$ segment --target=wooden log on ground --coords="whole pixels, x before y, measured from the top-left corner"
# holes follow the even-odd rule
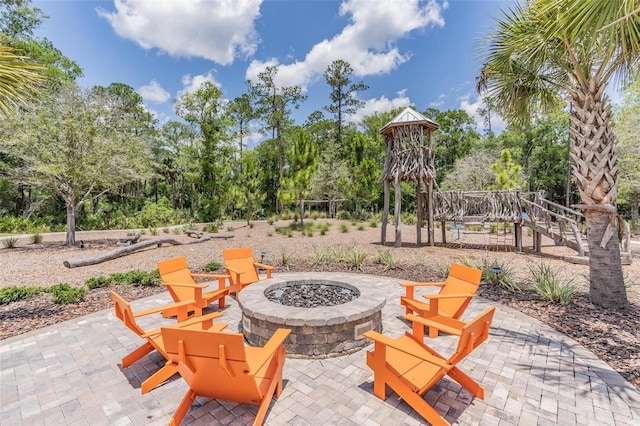
[[[214,236],[208,236],[186,242],[182,242],[170,237],[157,238],[155,239],[144,241],[124,247],[119,248],[103,254],[89,258],[65,260],[63,263],[65,267],[70,268],[80,267],[102,263],[111,260],[130,254],[139,250],[154,246],[160,247],[164,244],[177,245],[185,245],[199,243],[215,238],[225,238],[223,239],[233,238],[233,235],[218,235]]]

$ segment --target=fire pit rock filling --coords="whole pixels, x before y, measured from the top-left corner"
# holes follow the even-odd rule
[[[369,341],[361,335],[368,330],[382,331],[382,318],[381,311],[386,302],[385,289],[387,278],[355,274],[313,272],[315,273],[301,273],[279,274],[274,278],[260,281],[245,288],[240,295],[239,302],[242,312],[242,331],[247,341],[252,345],[263,346],[278,328],[288,328],[293,330],[285,342],[288,356],[300,358],[322,358],[346,355],[367,346]]]

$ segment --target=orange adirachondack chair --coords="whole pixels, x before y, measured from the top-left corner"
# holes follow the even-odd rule
[[[173,327],[161,327],[162,334],[167,352],[171,360],[178,364],[178,370],[189,387],[189,389],[175,412],[170,424],[179,425],[197,396],[259,405],[253,425],[261,425],[264,419],[273,396],[279,397],[283,387],[282,376],[286,352],[283,343],[291,331],[287,329],[278,329],[264,347],[245,346],[243,334],[206,330],[186,330]]]
[[[478,398],[484,399],[484,389],[470,377],[461,371],[456,365],[487,339],[490,325],[496,308],[491,307],[465,326],[461,331],[456,351],[447,359],[423,343],[422,337],[407,333],[403,336],[393,339],[374,331],[369,331],[363,334],[374,341],[374,350],[367,352],[367,364],[374,372],[374,394],[382,400],[386,400],[386,384],[432,425],[450,425],[422,396],[441,379],[447,375]],[[430,320],[407,314],[406,319]]]
[[[482,277],[482,270],[456,263],[452,263],[448,277],[445,282],[405,283],[400,284],[406,288],[406,295],[401,297],[401,305],[405,306],[407,314],[415,312],[421,316],[427,318],[438,316],[459,319],[469,305],[471,298],[475,296]],[[416,300],[414,290],[417,286],[441,286],[441,291],[436,294],[423,294],[424,298],[428,299],[427,303]],[[438,327],[429,327],[429,338],[435,338],[438,334]]]
[[[237,298],[240,291],[245,287],[260,280],[259,279],[258,268],[266,269],[267,278],[271,278],[271,273],[273,266],[255,262],[252,249],[249,247],[241,248],[227,249],[223,250],[224,267],[230,276],[230,292],[235,292]]]
[[[165,346],[159,329],[148,331],[137,325],[136,318],[162,312],[167,308],[176,309],[179,321],[187,318],[187,312],[193,301],[186,301],[134,313],[129,303],[115,292],[111,290],[111,296],[114,302],[115,314],[124,324],[128,328],[145,340],[143,344],[122,359],[122,368],[126,368],[155,349],[168,361],[164,366],[141,384],[141,393],[145,394],[171,377],[178,372],[176,364],[170,361],[165,350]],[[208,315],[179,322],[176,326],[186,328],[222,330],[227,324],[213,324],[213,318],[223,315],[217,312]]]
[[[194,302],[191,307],[197,317],[202,315],[202,310],[212,303],[218,300],[218,308],[225,308],[225,297],[229,292],[229,287],[225,287],[225,281],[230,276],[222,274],[197,274],[191,273],[188,267],[186,257],[180,257],[158,262],[158,268],[161,279],[175,302],[180,302],[186,300],[193,300]],[[218,279],[218,289],[203,294],[203,290],[209,286],[205,284],[198,284],[195,278]],[[163,312],[163,317],[167,317],[176,315],[176,311],[170,309]]]

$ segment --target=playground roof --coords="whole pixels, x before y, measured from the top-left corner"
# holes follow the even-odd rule
[[[415,124],[419,124],[423,126],[425,130],[432,131],[439,128],[439,124],[416,111],[410,107],[407,107],[380,130],[380,134],[385,134],[391,131],[392,128],[402,126]]]

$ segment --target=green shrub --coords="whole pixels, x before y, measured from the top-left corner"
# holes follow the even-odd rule
[[[109,277],[110,281],[115,284],[136,285],[149,286],[160,285],[161,282],[158,271],[147,272],[140,270],[135,270],[123,273],[112,273]]]
[[[337,213],[336,218],[342,220],[348,220],[351,218],[351,214],[347,211],[342,210]]]
[[[83,288],[72,287],[67,283],[62,283],[51,286],[48,290],[53,296],[53,302],[57,304],[65,304],[78,303],[84,300],[87,293],[87,290]]]
[[[357,230],[363,231],[364,230],[364,226],[363,224],[359,224],[357,227]]]
[[[369,227],[374,228],[376,228],[378,225],[378,223],[376,219],[371,219],[369,222]]]
[[[36,233],[32,235],[32,243],[34,244],[38,244],[42,243],[43,239],[43,235],[40,233]]]
[[[417,217],[415,213],[412,213],[404,212],[402,213],[401,214],[401,223],[409,225],[413,225],[417,223]]]
[[[340,232],[344,233],[348,233],[349,232],[349,228],[347,224],[342,223],[341,225],[340,223]]]
[[[204,266],[204,270],[207,272],[215,271],[219,269],[222,265],[221,263],[214,261],[208,263]]]
[[[568,281],[563,281],[557,277],[555,271],[547,265],[541,263],[535,267],[529,269],[532,275],[532,285],[534,289],[545,301],[553,303],[559,303],[563,305],[569,304],[577,289],[573,284],[573,279]]]
[[[149,230],[150,234],[153,236],[158,236],[159,234],[158,229],[154,227],[150,227]]]
[[[179,223],[182,217],[180,212],[172,208],[171,203],[166,197],[162,197],[157,203],[148,201],[144,205],[142,209],[133,216],[138,226],[145,228],[155,227],[175,223]]]
[[[0,288],[0,305],[8,304],[15,301],[26,299],[42,292],[44,290],[40,287],[30,287],[8,286],[10,287]]]
[[[85,285],[91,290],[98,288],[108,287],[109,283],[109,278],[105,276],[95,276],[97,277],[92,277],[88,279],[85,281]]]

